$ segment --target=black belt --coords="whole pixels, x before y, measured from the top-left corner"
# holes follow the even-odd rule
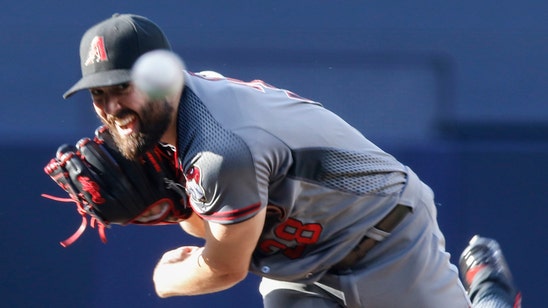
[[[346,256],[340,261],[331,267],[329,271],[332,272],[339,272],[343,270],[351,268],[354,265],[360,260],[364,258],[367,253],[378,243],[378,241],[365,235],[357,246]],[[387,233],[390,233],[411,211],[410,207],[402,205],[397,205],[394,209],[381,220],[374,228],[378,229]]]

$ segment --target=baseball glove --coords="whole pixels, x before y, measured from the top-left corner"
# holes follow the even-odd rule
[[[63,145],[58,148],[56,155],[45,167],[44,171],[62,188],[67,192],[70,198],[58,198],[45,194],[41,195],[54,200],[75,202],[82,219],[81,227],[70,237],[60,244],[65,247],[73,243],[85,230],[88,223],[87,217],[91,217],[90,225],[94,228],[96,224],[102,241],[107,242],[104,229],[112,224],[126,225],[131,224],[159,225],[179,222],[189,217],[193,210],[187,205],[187,196],[180,182],[183,178],[179,169],[174,151],[170,146],[159,144],[137,161],[126,159],[118,150],[105,126],[97,128],[94,139],[86,138],[81,139],[74,145]]]

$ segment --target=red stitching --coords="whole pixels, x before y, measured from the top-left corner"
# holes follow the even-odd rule
[[[82,184],[82,189],[90,194],[92,198],[92,201],[96,204],[101,204],[105,202],[105,200],[101,195],[99,190],[99,186],[96,182],[92,181],[89,177],[80,176],[76,179]]]

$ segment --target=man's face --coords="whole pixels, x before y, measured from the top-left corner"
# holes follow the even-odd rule
[[[101,120],[109,129],[121,153],[126,157],[133,160],[139,157],[147,151],[151,150],[159,141],[168,128],[173,115],[173,108],[166,100],[158,101],[151,101],[143,94],[135,89],[131,83],[118,84],[120,85],[92,88],[90,90],[94,107],[96,112]]]

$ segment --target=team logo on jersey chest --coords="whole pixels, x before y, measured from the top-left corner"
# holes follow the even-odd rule
[[[192,166],[186,173],[185,171],[186,187],[187,193],[190,194],[191,199],[196,202],[200,202],[201,203],[206,202],[205,192],[201,184],[201,172],[198,166]]]

